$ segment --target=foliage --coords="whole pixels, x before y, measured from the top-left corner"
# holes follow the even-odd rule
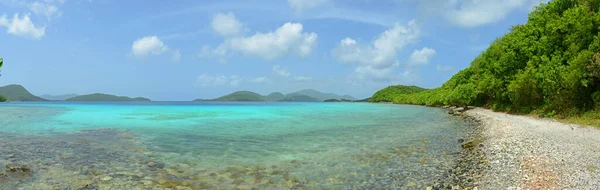
[[[9,85],[1,87],[0,88],[0,94],[2,94],[7,100],[12,101],[45,101],[45,100],[39,97],[33,95],[22,86],[18,85]]]
[[[65,100],[68,101],[149,101],[151,100],[146,98],[140,97],[132,98],[124,96],[118,96],[106,94],[96,93],[95,94],[91,94],[78,96],[67,99]]]
[[[596,91],[596,92],[592,94],[592,98],[595,103],[595,107],[596,105],[599,109],[600,107],[600,91]]]
[[[599,107],[600,93],[600,0],[555,0],[538,6],[530,13],[526,24],[514,26],[507,34],[493,42],[488,48],[472,61],[471,66],[459,72],[439,88],[417,92],[394,91],[392,86],[379,91],[373,96],[372,102],[389,101],[396,103],[431,105],[474,105],[490,107],[495,110],[524,113],[537,113],[543,115],[565,115],[570,116],[580,114]]]
[[[392,102],[393,98],[399,95],[406,94],[410,94],[420,92],[426,90],[420,87],[412,86],[394,85],[396,86],[389,86],[383,89],[376,92],[370,99],[371,102]]]
[[[7,98],[1,95],[0,96],[0,102],[6,102],[7,100]]]

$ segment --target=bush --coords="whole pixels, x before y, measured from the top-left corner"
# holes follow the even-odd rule
[[[3,97],[5,96],[0,95],[0,102],[6,102],[7,100],[7,98]]]
[[[595,103],[595,104],[599,109],[600,107],[600,91],[596,91],[596,92],[592,94],[592,98]]]

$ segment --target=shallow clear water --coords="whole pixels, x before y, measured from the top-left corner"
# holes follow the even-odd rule
[[[0,188],[73,188],[92,187],[102,189],[144,189],[157,188],[226,189],[235,188],[284,189],[288,188],[311,189],[365,189],[418,188],[444,177],[444,172],[453,166],[459,144],[455,140],[462,137],[466,129],[464,121],[450,116],[439,109],[418,106],[354,103],[263,103],[209,102],[197,103],[183,102],[119,103],[12,103],[0,104],[0,168],[4,164],[8,168],[0,172]],[[28,171],[10,172],[8,166],[27,166]]]

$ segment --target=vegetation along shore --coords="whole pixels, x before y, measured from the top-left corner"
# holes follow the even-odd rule
[[[453,188],[506,189],[594,189],[600,186],[600,145],[597,141],[600,131],[586,126],[600,127],[600,0],[555,0],[537,7],[530,13],[527,24],[514,26],[509,33],[493,42],[488,49],[472,61],[471,66],[459,72],[439,88],[429,89],[402,85],[390,86],[377,92],[370,98],[370,102],[386,102],[432,106],[443,106],[451,113],[478,121],[479,127],[474,128],[468,139],[461,141],[466,149],[461,155],[457,169],[462,171],[453,171],[450,183]],[[582,125],[573,125],[556,122],[556,120],[567,123],[574,123]],[[434,188],[449,188],[443,184]],[[527,116],[511,115],[500,112],[525,115]],[[476,106],[484,108],[468,109]]]
[[[569,0],[556,0],[536,7],[531,13],[527,23],[515,26],[504,36],[494,41],[488,48],[472,61],[471,66],[459,72],[439,88],[427,89],[411,86],[391,86],[376,92],[370,100],[372,102],[388,102],[434,106],[445,105],[474,105],[512,113],[537,115],[559,119],[564,121],[589,125],[600,126],[600,1],[596,0],[573,1]]]

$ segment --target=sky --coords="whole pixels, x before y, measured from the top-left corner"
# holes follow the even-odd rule
[[[0,85],[21,84],[35,95],[43,95],[105,93],[129,96],[143,96],[154,100],[171,101],[213,98],[239,90],[249,90],[264,94],[275,92],[287,93],[303,89],[312,89],[364,98],[389,85],[415,85],[428,88],[439,87],[455,73],[469,66],[472,60],[488,47],[490,43],[509,31],[512,26],[525,23],[529,12],[545,0],[237,0],[126,0],[0,0],[0,57],[4,58],[4,65],[1,72]]]

